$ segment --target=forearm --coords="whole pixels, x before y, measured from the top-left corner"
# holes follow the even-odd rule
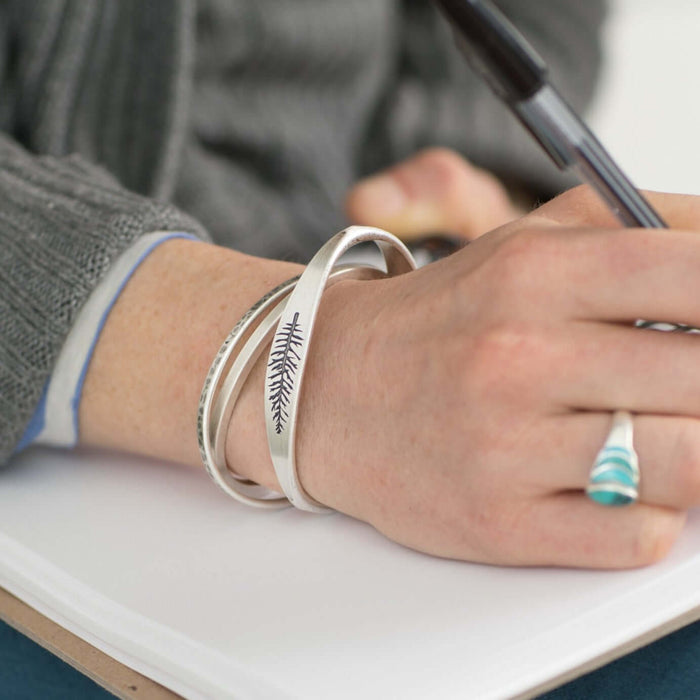
[[[580,188],[522,219],[482,237],[451,257],[402,276],[368,282],[346,281],[324,293],[304,380],[295,445],[299,481],[310,496],[323,504],[367,522],[397,542],[440,556],[494,563],[611,567],[639,566],[664,556],[681,529],[686,508],[698,506],[698,348],[692,337],[638,330],[620,319],[669,318],[699,324],[692,276],[700,258],[697,234],[681,230],[633,232],[613,227],[611,216],[591,192]],[[110,314],[89,368],[81,408],[82,442],[199,465],[196,435],[197,400],[210,363],[228,332],[251,305],[273,287],[300,272],[297,265],[254,258],[205,244],[175,240],[163,244],[135,273]],[[610,412],[622,407],[635,414],[635,443],[643,473],[638,504],[624,510],[600,508],[584,495],[588,471],[610,427]],[[254,481],[276,487],[263,420],[264,354],[246,383],[229,426],[226,453],[228,466]],[[696,199],[655,199],[673,226],[692,228],[698,219]]]
[[[112,310],[101,334],[87,373],[80,409],[80,443],[118,449],[194,465],[200,463],[196,435],[197,404],[206,373],[220,345],[235,323],[256,300],[282,281],[299,273],[300,265],[255,258],[205,243],[175,240],[163,244],[144,261],[129,282]],[[259,421],[255,407],[245,393],[233,418],[236,440],[229,440],[238,471],[265,483],[274,483],[271,464],[265,452],[265,439],[261,400]]]

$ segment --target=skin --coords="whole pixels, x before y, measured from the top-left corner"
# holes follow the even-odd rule
[[[700,236],[700,198],[677,195],[649,195],[674,230],[621,229],[590,190],[581,187],[514,221],[509,202],[501,211],[502,225],[449,258],[409,274],[387,280],[338,283],[324,294],[302,392],[296,446],[300,480],[307,492],[322,503],[367,522],[398,543],[439,556],[498,564],[620,568],[646,565],[664,557],[681,531],[687,509],[700,504],[700,352],[697,337],[632,328],[635,318],[659,319],[700,325]],[[101,335],[86,378],[80,416],[81,442],[199,465],[195,431],[197,402],[206,371],[223,338],[243,312],[270,288],[300,271],[298,265],[249,257],[204,243],[174,240],[160,246],[134,274],[114,308]],[[639,504],[621,509],[599,507],[583,495],[590,466],[610,427],[610,412],[619,407],[635,412],[635,440],[642,472]],[[227,462],[238,472],[273,488],[276,482],[266,445],[262,403],[265,357],[252,372],[232,417],[227,440]],[[439,215],[468,238],[482,233],[484,223],[468,218],[474,202],[430,185],[428,189],[446,211]],[[456,169],[460,189],[469,186],[464,174],[480,174],[451,153],[428,152],[446,172]],[[367,196],[355,190],[349,195],[348,210],[365,223],[380,224],[379,213],[373,221]],[[423,154],[403,166],[397,186],[405,186],[407,167],[418,181]]]
[[[359,183],[349,193],[346,202],[346,210],[349,218],[356,223],[383,228],[408,241],[432,232],[445,232],[471,239],[500,226],[524,214],[524,210],[512,203],[508,193],[498,179],[490,173],[469,163],[455,152],[441,148],[433,148],[421,152],[412,158]]]

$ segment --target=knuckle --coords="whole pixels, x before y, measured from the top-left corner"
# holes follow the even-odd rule
[[[425,166],[443,170],[447,174],[459,173],[470,169],[470,165],[463,157],[453,150],[443,147],[432,147],[420,151],[416,157],[416,160]]]
[[[496,176],[488,171],[475,166],[466,160],[459,154],[451,150],[437,147],[422,151],[416,161],[422,171],[429,173],[429,178],[440,193],[440,197],[451,212],[466,217],[466,221],[472,221],[474,206],[477,202],[484,211],[489,211],[493,214],[506,210],[510,205],[510,199],[504,186]]]
[[[587,185],[579,185],[569,189],[538,209],[540,215],[555,221],[583,222],[591,220],[591,213],[601,209],[601,202],[599,197],[592,188]]]
[[[478,400],[486,400],[490,397],[502,397],[507,394],[517,397],[529,383],[530,379],[538,374],[540,366],[546,364],[547,344],[535,327],[529,323],[501,322],[484,329],[472,339],[468,363],[465,367],[466,390],[472,395],[476,391]]]
[[[432,148],[420,152],[414,162],[422,173],[426,173],[436,191],[440,191],[443,197],[447,198],[458,193],[464,198],[465,190],[473,180],[478,171],[459,154],[446,148]]]
[[[506,237],[499,242],[491,258],[493,271],[499,280],[499,285],[510,293],[520,294],[538,285],[538,281],[547,270],[551,270],[553,265],[560,264],[564,253],[559,238],[544,230],[536,228],[526,228]]]
[[[684,512],[667,509],[655,509],[642,519],[634,545],[633,564],[642,566],[655,563],[666,557],[679,535],[685,521],[685,516]]]
[[[389,169],[388,173],[409,198],[413,198],[440,193],[443,197],[448,196],[463,184],[470,167],[460,155],[446,148],[432,148],[421,151],[407,160],[401,162]]]

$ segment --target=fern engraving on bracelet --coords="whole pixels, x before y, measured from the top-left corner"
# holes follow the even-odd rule
[[[297,349],[303,344],[303,336],[300,330],[298,322],[299,313],[297,311],[290,322],[277,332],[270,357],[269,369],[270,391],[268,398],[271,404],[272,414],[276,433],[280,434],[284,429],[289,417],[287,410],[294,385],[294,380],[300,358]]]

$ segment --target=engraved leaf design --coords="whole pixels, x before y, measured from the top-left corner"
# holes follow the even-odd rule
[[[297,349],[302,345],[303,339],[298,322],[299,313],[297,311],[291,320],[276,334],[270,358],[269,367],[270,392],[268,398],[271,404],[273,419],[276,433],[280,435],[289,417],[288,410],[291,392],[294,386],[294,380],[300,358]]]

